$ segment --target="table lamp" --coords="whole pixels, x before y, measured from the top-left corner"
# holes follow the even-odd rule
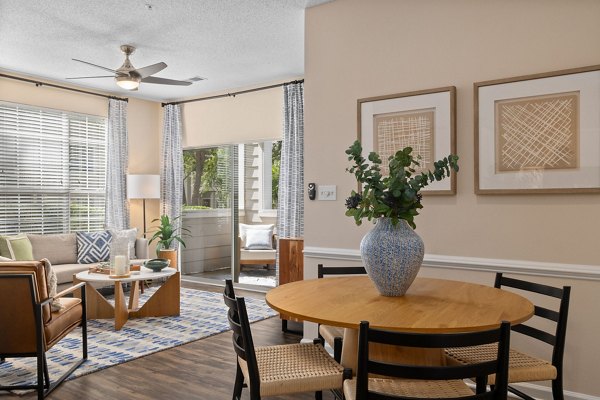
[[[127,195],[128,199],[143,199],[143,237],[146,238],[146,218],[145,199],[160,199],[160,175],[127,175]]]

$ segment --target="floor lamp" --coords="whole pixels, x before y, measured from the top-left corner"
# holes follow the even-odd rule
[[[143,237],[146,238],[146,208],[145,203],[146,199],[160,199],[160,175],[127,175],[127,199],[143,199]]]

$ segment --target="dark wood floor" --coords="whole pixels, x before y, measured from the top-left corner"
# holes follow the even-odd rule
[[[231,332],[226,332],[215,336],[151,355],[65,382],[46,398],[53,400],[68,400],[91,399],[105,400],[114,399],[174,399],[228,400],[232,398],[233,381],[235,376],[235,358],[231,343]],[[256,346],[299,342],[300,336],[281,333],[281,322],[277,317],[252,324],[253,337]],[[304,400],[315,399],[312,392],[298,395],[277,397],[283,400]],[[13,395],[4,396],[0,395],[0,399],[34,399],[36,395],[32,393],[21,397]],[[217,287],[202,285],[187,284],[184,286],[213,291],[222,291]],[[238,291],[239,296],[265,298],[262,294]],[[334,398],[331,393],[324,393],[324,399],[330,400]],[[245,388],[242,399],[249,399],[248,392]]]

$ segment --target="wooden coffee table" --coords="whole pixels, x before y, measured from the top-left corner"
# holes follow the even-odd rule
[[[180,314],[180,274],[176,269],[166,268],[158,272],[142,267],[138,274],[134,272],[129,277],[114,279],[105,274],[93,273],[86,271],[78,273],[73,276],[73,283],[86,282],[87,318],[92,319],[115,319],[115,330],[120,330],[129,318],[136,318],[166,316],[176,316]],[[160,278],[167,278],[166,282],[162,284],[140,308],[139,305],[140,281],[153,280]],[[95,289],[92,283],[102,286],[114,285],[115,300],[113,305],[101,294]],[[126,303],[122,283],[132,283],[128,303]]]

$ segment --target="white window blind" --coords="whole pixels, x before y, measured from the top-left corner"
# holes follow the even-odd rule
[[[0,102],[0,234],[29,233],[58,233],[83,230],[88,231],[103,229],[104,217],[106,163],[106,118],[4,102]]]

